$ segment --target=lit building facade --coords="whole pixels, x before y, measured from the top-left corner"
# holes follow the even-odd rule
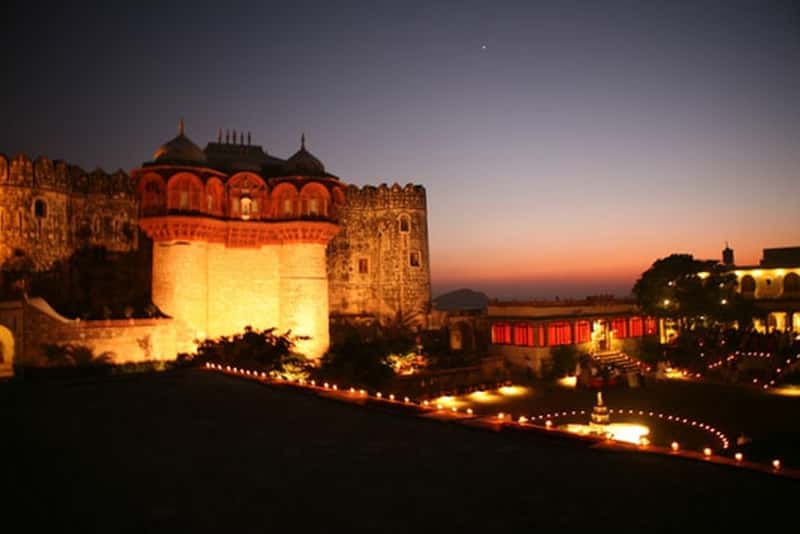
[[[517,368],[528,368],[539,375],[550,360],[552,348],[562,345],[573,345],[582,353],[622,352],[632,355],[638,355],[643,340],[649,337],[655,340],[658,335],[658,323],[655,318],[643,316],[634,301],[610,298],[589,298],[582,300],[546,301],[524,303],[514,302],[495,302],[488,304],[487,317],[491,333],[490,355],[502,356]]]
[[[737,277],[737,291],[746,298],[753,300],[758,311],[762,312],[764,318],[755,318],[754,327],[760,332],[787,331],[800,333],[800,247],[767,248],[763,250],[763,256],[758,266],[739,266],[734,263],[733,251],[727,247],[723,252],[723,262]]]

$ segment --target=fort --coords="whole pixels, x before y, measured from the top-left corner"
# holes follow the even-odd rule
[[[178,135],[155,150],[154,157],[129,173],[88,172],[64,162],[18,155],[10,158],[0,155],[0,259],[4,271],[56,272],[80,251],[90,246],[129,256],[143,266],[127,283],[142,281],[153,308],[145,317],[129,305],[108,307],[104,317],[68,316],[39,295],[29,295],[24,287],[0,309],[0,366],[8,372],[12,363],[36,364],[41,358],[44,343],[77,343],[110,354],[115,362],[174,358],[178,352],[191,352],[197,340],[240,333],[246,326],[280,329],[301,337],[297,350],[314,359],[324,354],[329,346],[329,321],[334,320],[381,322],[401,321],[405,326],[418,329],[427,325],[430,302],[430,277],[425,189],[417,184],[353,187],[326,171],[323,163],[307,150],[304,135],[298,152],[284,160],[251,143],[250,134],[220,131],[217,140],[201,149],[186,136],[182,120]]]

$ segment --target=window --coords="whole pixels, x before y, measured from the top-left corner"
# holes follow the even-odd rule
[[[369,263],[367,258],[362,258],[358,260],[358,272],[361,274],[368,274],[369,270]]]
[[[189,206],[189,192],[187,191],[180,191],[179,194],[180,195],[179,199],[179,209],[184,210],[188,210]]]
[[[291,216],[293,213],[293,203],[291,198],[285,198],[283,201],[282,208],[282,212],[284,216]]]
[[[501,323],[497,323],[492,325],[492,343],[497,344],[511,344],[511,327],[509,324]]]
[[[210,193],[207,196],[207,210],[209,213],[213,211],[214,206],[213,197]]]
[[[519,323],[514,325],[513,334],[514,344],[516,345],[525,346],[529,344],[528,331],[528,325],[524,323]]]
[[[410,229],[410,221],[408,215],[401,215],[399,219],[399,231],[402,233],[408,233]]]
[[[240,201],[241,211],[241,218],[244,220],[249,220],[251,216],[251,207],[252,202],[249,197],[242,197]]]
[[[616,338],[620,339],[628,337],[627,324],[627,320],[624,318],[616,318],[612,320],[612,328],[613,334]]]
[[[235,196],[232,200],[232,209],[231,209],[233,217],[238,217],[240,212],[240,199],[236,197]]]
[[[786,294],[792,293],[796,293],[800,291],[800,276],[797,274],[792,272],[787,274],[784,278],[783,283],[783,292]]]
[[[47,206],[46,202],[42,199],[36,199],[34,203],[34,213],[35,217],[40,218],[47,218]]]
[[[657,320],[653,317],[647,317],[645,320],[645,335],[655,335],[657,331]]]
[[[589,321],[577,321],[575,324],[575,343],[588,343],[591,339],[591,325]]]
[[[643,322],[641,317],[630,317],[630,337],[641,337],[643,334]]]
[[[571,331],[569,322],[564,321],[550,322],[547,327],[548,341],[548,346],[568,344],[572,343],[571,336]]]
[[[409,257],[410,265],[410,266],[415,267],[419,267],[420,265],[420,256],[419,252],[411,252]]]
[[[317,198],[313,197],[308,200],[308,215],[313,216],[319,215],[319,203]]]

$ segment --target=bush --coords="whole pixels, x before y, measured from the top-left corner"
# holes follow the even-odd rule
[[[178,356],[180,361],[191,361],[198,364],[209,362],[228,365],[245,366],[267,372],[275,372],[288,379],[304,378],[308,376],[311,363],[301,355],[293,352],[297,341],[305,338],[293,335],[289,332],[282,334],[276,334],[274,329],[256,330],[247,325],[243,333],[230,337],[224,336],[213,339],[207,339],[199,344],[196,356],[182,354]]]

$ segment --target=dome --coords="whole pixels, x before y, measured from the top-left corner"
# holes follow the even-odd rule
[[[195,163],[206,164],[206,159],[205,153],[184,134],[184,126],[181,119],[179,133],[177,136],[157,149],[153,157],[155,162],[160,163]]]
[[[284,167],[287,174],[307,176],[326,176],[325,168],[321,161],[305,149],[305,137],[303,133],[301,137],[301,148],[293,155],[288,159]]]

